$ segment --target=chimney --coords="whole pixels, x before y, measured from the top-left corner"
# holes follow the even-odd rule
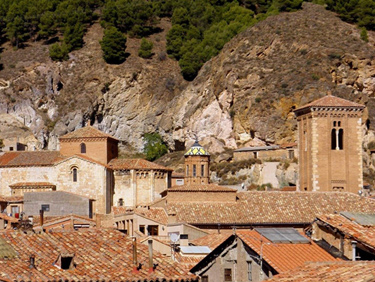
[[[180,246],[188,246],[188,234],[180,234]]]
[[[41,228],[43,231],[44,217],[44,210],[41,209],[40,212],[40,222]]]
[[[351,241],[352,249],[352,261],[356,261],[356,249],[357,241]]]
[[[33,253],[31,256],[30,254],[29,260],[30,258],[30,263],[29,267],[30,269],[35,268],[35,256]]]
[[[137,259],[137,246],[136,237],[132,237],[132,243],[133,259],[133,273],[137,273],[139,272]]]
[[[154,240],[150,239],[148,241],[149,258],[149,273],[152,273],[154,271],[153,258],[153,241]]]

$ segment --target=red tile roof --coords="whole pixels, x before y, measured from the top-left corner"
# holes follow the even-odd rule
[[[24,152],[6,152],[4,155],[0,156],[0,167],[11,167],[34,166],[51,166],[58,161],[62,160],[66,157],[61,156],[59,151],[32,151],[28,152],[22,151]]]
[[[328,95],[323,97],[305,105],[295,110],[296,111],[312,107],[332,107],[351,108],[356,108],[363,109],[366,107],[365,106],[351,101],[334,96],[330,95]]]
[[[214,184],[194,184],[190,185],[186,184],[187,185],[180,185],[172,187],[167,190],[169,192],[230,192],[235,193],[238,191],[235,189],[229,188],[221,186]]]
[[[318,222],[320,221],[325,223],[345,234],[346,239],[350,237],[372,249],[375,249],[375,226],[364,226],[349,219],[342,215],[338,214],[330,214],[328,215],[323,215],[318,217]]]
[[[23,202],[24,198],[23,196],[1,196],[0,194],[0,202],[12,203],[17,202]]]
[[[293,223],[304,224],[311,223],[317,216],[330,213],[345,211],[375,213],[375,200],[347,192],[289,192],[267,191],[251,191],[247,192],[237,192],[238,201],[234,202],[217,203],[213,202],[201,202],[187,201],[182,203],[172,202],[168,202],[168,196],[166,197],[168,203],[166,208],[168,214],[176,214],[176,218],[177,222],[185,222],[193,225],[202,224],[260,224],[267,223],[280,224]]]
[[[0,258],[0,280],[7,279],[14,281],[55,281],[59,280],[72,281],[154,281],[163,279],[177,281],[196,281],[196,277],[185,270],[177,264],[154,251],[154,263],[158,264],[154,272],[149,273],[148,262],[148,247],[142,244],[137,244],[137,254],[138,262],[144,264],[138,273],[133,273],[132,240],[117,230],[101,230],[92,228],[87,230],[75,231],[62,231],[37,234],[25,234],[21,232],[5,232],[0,234],[0,238],[13,248],[17,254],[16,258],[8,259]],[[61,254],[74,254],[73,261],[75,265],[74,269],[64,270],[53,265]],[[29,261],[30,255],[35,255],[35,268],[29,268]]]
[[[156,222],[166,225],[168,224],[168,216],[164,208],[159,207],[141,208],[137,208],[133,209],[128,207],[121,206],[123,207],[113,207],[113,211],[115,216],[119,216],[127,214],[136,214]]]
[[[302,266],[275,276],[267,281],[270,282],[323,282],[375,282],[375,261],[338,261],[336,262],[321,262],[307,263]]]
[[[213,250],[226,240],[232,235],[233,235],[233,231],[231,230],[228,232],[223,232],[219,234],[209,234],[205,236],[191,241],[190,243],[191,243],[196,246],[207,246],[212,250]]]
[[[90,138],[109,138],[117,140],[117,139],[112,136],[101,131],[91,126],[88,126],[81,128],[67,134],[60,137],[58,138],[61,139],[71,139]]]
[[[44,220],[43,226],[47,226],[60,223],[60,222],[64,222],[74,220],[72,221],[76,224],[84,224],[89,223],[93,225],[96,225],[96,221],[88,217],[72,214],[73,215],[60,216],[46,217]],[[39,215],[37,221],[35,219],[37,218],[33,217],[33,227],[37,227],[40,226],[40,218]]]
[[[112,159],[109,163],[109,167],[110,167],[115,170],[128,170],[132,169],[147,170],[157,170],[172,171],[173,169],[168,168],[152,162],[142,159]]]
[[[305,262],[324,261],[336,261],[336,259],[323,249],[310,240],[310,243],[273,243],[254,230],[249,231],[237,230],[237,235],[242,241],[259,255],[262,253],[263,259],[279,273],[281,273],[299,266],[303,266]]]

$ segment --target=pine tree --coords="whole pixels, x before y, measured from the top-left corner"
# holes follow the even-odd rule
[[[147,40],[144,38],[142,38],[140,48],[138,52],[138,55],[143,58],[147,59],[152,57],[153,53],[152,52],[153,44],[152,42]]]
[[[104,31],[104,35],[102,41],[101,39],[100,43],[103,53],[103,57],[106,62],[112,64],[119,64],[125,61],[126,57],[125,49],[127,45],[125,45],[127,40],[125,36],[116,28],[112,26],[108,28]]]

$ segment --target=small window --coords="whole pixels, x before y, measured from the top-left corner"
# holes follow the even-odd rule
[[[196,177],[196,165],[193,165],[193,177]]]
[[[253,158],[256,159],[258,158],[258,152],[253,152]]]
[[[123,206],[124,205],[124,201],[123,198],[120,198],[119,201],[119,206]]]
[[[85,143],[81,143],[80,148],[82,154],[85,154],[86,152],[86,147]]]
[[[342,126],[341,125],[341,121],[338,121],[338,127]]]
[[[294,150],[290,150],[288,151],[289,157],[289,159],[293,159],[294,157]]]
[[[72,172],[73,176],[73,182],[77,182],[78,178],[78,169],[77,168],[73,168]]]
[[[208,276],[202,276],[201,281],[202,282],[208,282],[209,280],[208,281]]]
[[[148,228],[148,235],[154,236],[158,236],[158,225],[149,225]]]
[[[250,261],[247,262],[248,270],[248,281],[253,281],[252,276],[252,262]]]
[[[186,176],[189,176],[189,165],[187,165],[186,168]]]
[[[62,269],[66,270],[71,269],[72,265],[73,258],[72,256],[68,256],[64,257],[62,255],[61,260],[61,269]]]
[[[139,227],[139,231],[144,234],[145,234],[145,225],[140,225]]]
[[[176,179],[176,185],[184,185],[184,179]]]
[[[225,270],[224,268],[224,281],[232,281],[232,269],[230,269],[226,268]]]
[[[48,204],[42,204],[41,206],[41,210],[46,211],[44,212],[49,212],[50,210],[50,205]]]
[[[9,151],[13,151],[15,149],[13,147],[9,147]]]
[[[336,121],[333,122],[333,127],[336,127]]]
[[[204,177],[204,167],[206,166],[202,165],[201,166],[201,176]]]

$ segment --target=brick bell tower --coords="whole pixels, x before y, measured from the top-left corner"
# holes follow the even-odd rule
[[[330,95],[328,95],[299,108],[295,110],[298,124],[299,175],[298,191],[344,191],[356,193],[363,188],[362,169],[362,114],[365,107],[359,104]]]
[[[185,153],[185,184],[189,185],[196,184],[209,184],[209,172],[210,156],[206,150],[201,146],[197,140],[196,140],[192,147]]]

